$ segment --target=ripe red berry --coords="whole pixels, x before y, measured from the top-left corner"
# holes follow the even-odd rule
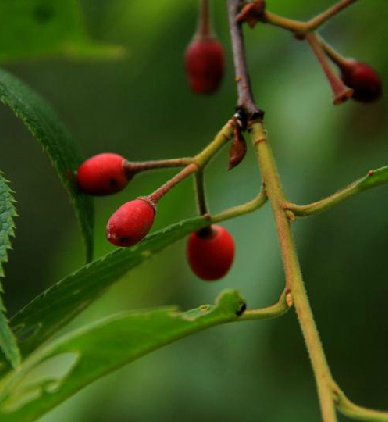
[[[362,102],[374,102],[382,95],[382,82],[377,72],[372,67],[367,64],[352,60],[348,60],[346,64],[341,66],[341,77],[343,81],[349,88],[353,89],[353,99]]]
[[[193,272],[200,278],[204,280],[211,281],[217,280],[225,276],[229,270],[233,262],[234,254],[234,242],[229,232],[224,228],[218,225],[212,225],[209,230],[204,230],[192,233],[188,240],[187,247],[187,256],[188,262]]]
[[[145,237],[153,225],[155,214],[155,207],[152,202],[144,198],[138,198],[138,199],[128,202],[121,206],[110,218],[106,227],[106,235],[109,242],[117,246],[127,247],[136,244]]]
[[[120,155],[112,153],[101,153],[90,158],[81,164],[78,170],[77,176],[80,189],[87,194],[96,195],[107,195],[115,193],[125,188],[128,182],[128,179],[125,173],[123,165],[126,160]]]
[[[201,94],[210,94],[217,90],[222,80],[224,72],[224,58],[223,47],[215,38],[211,37],[196,36],[187,47],[185,55],[185,65],[190,89],[195,92]]]

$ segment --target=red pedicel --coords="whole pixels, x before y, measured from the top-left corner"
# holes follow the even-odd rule
[[[128,247],[137,243],[147,235],[153,224],[155,216],[155,207],[153,203],[145,198],[138,198],[138,199],[128,202],[121,206],[117,210],[110,218],[106,227],[106,236],[109,242],[117,246]]]
[[[195,92],[201,94],[211,94],[217,90],[223,78],[224,70],[224,57],[223,48],[219,41],[213,37],[195,36],[187,48],[185,55],[185,65],[190,89]]]
[[[377,72],[369,65],[365,63],[354,61],[356,60],[348,60],[345,65],[341,65],[341,78],[346,85],[354,91],[352,98],[357,101],[364,102],[373,102],[379,99],[382,93],[382,82]]]
[[[126,160],[120,155],[112,153],[101,153],[90,158],[83,162],[79,168],[77,174],[78,184],[81,190],[86,193],[92,195],[107,195],[115,193],[125,188],[128,183],[128,179],[125,173],[123,165]]]
[[[213,225],[208,229],[203,229],[198,232],[192,233],[188,240],[187,247],[187,256],[188,262],[193,272],[200,278],[207,281],[212,281],[217,280],[225,276],[228,272],[233,262],[234,254],[234,242],[232,237],[226,229],[218,225]]]

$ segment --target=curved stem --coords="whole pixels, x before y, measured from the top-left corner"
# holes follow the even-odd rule
[[[290,223],[282,206],[285,201],[285,197],[281,185],[280,179],[272,153],[267,140],[265,128],[262,123],[257,122],[252,124],[251,130],[252,140],[257,152],[259,164],[269,199],[272,206],[276,224],[283,258],[283,262],[286,279],[286,286],[290,290],[296,311],[314,372],[318,391],[322,414],[324,422],[336,422],[337,419],[332,396],[332,385],[333,381],[307,297],[302,277]]]
[[[266,193],[262,190],[255,199],[244,204],[233,207],[211,217],[211,221],[214,223],[220,222],[229,219],[237,217],[254,211],[259,208],[266,203],[267,199]]]
[[[287,296],[285,292],[283,292],[277,303],[273,305],[263,308],[257,309],[247,310],[241,315],[237,321],[259,320],[275,318],[280,316],[284,314],[288,311],[290,307],[287,302]]]
[[[340,1],[320,14],[313,18],[307,23],[308,28],[309,32],[315,30],[322,25],[328,20],[334,16],[347,7],[359,0],[340,0]]]
[[[339,411],[343,414],[353,419],[372,421],[381,422],[388,422],[388,413],[386,412],[379,411],[365,408],[354,403],[350,401],[340,389],[336,384],[334,390],[336,397],[336,406]]]
[[[269,11],[266,11],[265,16],[264,23],[268,23],[273,25],[290,31],[297,35],[302,36],[302,37],[311,32],[315,31],[331,18],[347,7],[356,2],[358,0],[340,0],[339,2],[324,11],[306,22],[289,19],[275,14]]]
[[[292,203],[286,202],[283,204],[283,208],[291,211],[298,216],[307,216],[322,212],[340,203],[346,199],[366,190],[388,183],[388,166],[385,166],[378,169],[369,171],[367,175],[357,180],[345,188],[324,199],[305,205],[297,205]]]
[[[280,27],[282,28],[298,34],[302,34],[306,33],[307,29],[307,25],[305,22],[289,19],[278,15],[269,11],[265,11],[265,18],[264,23],[268,23],[274,26]]]

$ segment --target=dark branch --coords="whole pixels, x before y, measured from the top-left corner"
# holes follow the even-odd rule
[[[234,64],[236,77],[238,97],[237,105],[241,108],[250,116],[255,115],[255,118],[262,118],[264,114],[261,110],[259,110],[253,98],[246,60],[244,44],[241,24],[237,23],[236,17],[239,13],[240,0],[226,0],[227,10],[228,14],[231,38]]]

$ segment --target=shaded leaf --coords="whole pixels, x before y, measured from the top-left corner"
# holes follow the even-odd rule
[[[77,150],[76,145],[65,126],[60,122],[57,116],[50,106],[36,93],[21,81],[12,75],[0,69],[0,101],[9,106],[16,116],[22,120],[47,153],[57,172],[60,179],[67,190],[79,221],[87,251],[87,260],[91,261],[93,253],[93,237],[94,209],[92,199],[78,190],[74,178],[74,173],[82,160]]]
[[[36,298],[15,316],[11,319],[11,326],[17,333],[22,355],[26,357],[52,335],[64,326],[93,302],[109,287],[127,272],[170,244],[192,232],[210,223],[199,216],[173,225],[146,237],[143,241],[131,248],[120,248],[83,267],[51,287],[41,295]],[[2,368],[0,365],[0,373],[4,373],[7,368],[4,361]]]
[[[197,309],[182,313],[175,307],[158,309],[139,313],[121,313],[80,329],[76,330],[46,346],[39,349],[26,360],[18,370],[9,374],[2,384],[2,390],[0,406],[0,418],[2,422],[32,422],[45,413],[84,387],[108,373],[152,351],[184,337],[219,324],[236,320],[245,302],[236,290],[226,290],[219,296],[215,306],[202,306]]]
[[[0,277],[4,277],[4,270],[3,266],[8,260],[8,250],[12,248],[10,238],[14,236],[14,218],[17,214],[14,204],[14,199],[5,179],[0,172]],[[20,355],[17,343],[15,337],[10,329],[6,315],[6,310],[0,295],[0,348],[10,362],[15,368],[20,362]],[[0,280],[0,294],[4,292]]]
[[[80,7],[77,0],[0,0],[0,14],[2,21],[0,28],[0,61],[35,58],[45,56],[62,54],[66,55],[87,56],[93,56],[105,58],[118,57],[124,53],[120,47],[106,46],[98,46],[89,39],[84,28]]]

